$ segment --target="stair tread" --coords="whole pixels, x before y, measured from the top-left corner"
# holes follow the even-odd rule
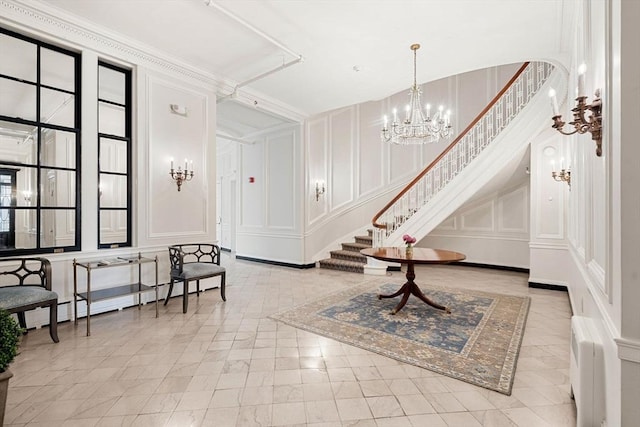
[[[319,261],[320,268],[334,269],[336,270],[357,272],[363,273],[365,264],[359,262],[333,258],[330,258]]]
[[[350,243],[342,243],[343,246],[353,247],[362,248],[362,249],[367,248],[372,246],[366,244],[353,242],[348,242]]]
[[[353,256],[367,258],[359,252],[339,249],[337,250],[333,250],[329,252],[332,253],[348,255]]]
[[[344,259],[356,261],[357,262],[366,263],[366,257],[358,252],[345,250],[334,250],[330,251],[331,259],[337,259],[344,260]]]

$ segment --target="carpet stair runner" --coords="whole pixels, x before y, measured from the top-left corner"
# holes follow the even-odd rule
[[[354,236],[354,242],[341,243],[342,249],[338,250],[330,251],[330,258],[318,261],[320,268],[332,269],[336,270],[360,273],[364,273],[364,267],[367,262],[367,258],[359,253],[364,248],[372,247],[372,232],[370,229],[367,236]]]

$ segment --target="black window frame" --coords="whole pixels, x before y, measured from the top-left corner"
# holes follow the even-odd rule
[[[97,221],[98,227],[97,231],[98,249],[108,249],[132,246],[132,132],[132,70],[100,60],[98,62],[98,95],[97,99],[98,123],[98,148],[97,152],[98,158],[98,192],[97,199],[98,205]],[[112,207],[101,207],[101,175],[105,175],[126,176],[127,181],[126,185],[127,189],[127,206],[124,208]],[[101,158],[101,142],[103,138],[114,140],[123,141],[127,143],[127,148],[126,173],[122,173],[102,170]],[[101,213],[104,211],[126,211],[127,230],[126,237],[126,241],[105,243],[101,243]],[[116,102],[100,98],[100,83],[99,72],[101,66],[124,74],[125,80],[125,103],[121,104]],[[100,120],[99,107],[101,102],[112,105],[123,107],[125,111],[125,135],[121,136],[110,134],[100,132]]]
[[[35,247],[0,250],[0,258],[14,256],[81,251],[81,232],[82,228],[81,217],[81,134],[82,130],[81,103],[82,96],[81,87],[82,81],[80,52],[71,50],[34,38],[16,32],[0,26],[0,33],[36,45],[37,49],[36,74],[36,82],[0,74],[0,78],[34,86],[36,90],[36,120],[28,120],[18,117],[7,116],[0,114],[0,121],[8,122],[37,127],[38,140],[37,159],[36,164],[26,164],[10,161],[0,161],[0,168],[14,167],[18,168],[27,167],[36,169],[36,186],[38,190],[34,202],[36,206],[16,206],[11,208],[15,212],[25,210],[32,210],[36,212],[36,220]],[[75,172],[75,206],[71,207],[49,206],[41,206],[41,191],[43,179],[42,174],[45,169],[51,170]],[[41,156],[43,140],[42,136],[45,129],[58,130],[73,133],[75,137],[75,167],[71,168],[52,165],[43,165]],[[74,225],[75,229],[74,238],[74,244],[69,246],[41,246],[42,234],[42,226],[41,221],[43,211],[70,210],[75,211]],[[74,87],[73,92],[41,83],[42,68],[41,55],[42,48],[51,50],[72,57],[74,62]],[[70,127],[41,122],[41,108],[42,88],[74,95],[74,126]]]

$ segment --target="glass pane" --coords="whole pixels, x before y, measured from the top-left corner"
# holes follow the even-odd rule
[[[108,211],[102,210],[100,213],[100,231],[99,244],[125,243],[127,240],[127,211]]]
[[[73,92],[75,92],[74,71],[74,66],[75,62],[72,56],[51,50],[46,48],[41,48],[41,84],[58,88]]]
[[[41,206],[50,207],[74,207],[76,194],[75,171],[68,171],[45,169],[43,168],[41,174]]]
[[[125,73],[108,68],[103,66],[99,66],[99,99],[113,102],[124,105],[125,103]]]
[[[51,129],[43,129],[42,133],[41,160],[43,166],[55,166],[76,169],[76,134],[72,132],[63,131]]]
[[[75,96],[66,93],[44,88],[41,88],[41,115],[40,119],[42,123],[53,124],[74,128],[75,126]]]
[[[42,248],[50,247],[71,246],[75,245],[75,210],[59,210],[41,210],[41,225],[40,244]]]
[[[32,206],[36,206],[37,202],[37,169],[34,167],[21,167],[16,174],[15,193],[16,202],[17,206],[25,207]]]
[[[127,141],[118,140],[102,137],[100,140],[100,170],[104,172],[127,173]]]
[[[37,127],[2,121],[0,121],[0,161],[8,161],[27,164],[37,164]]]
[[[19,249],[31,249],[36,247],[36,235],[37,231],[36,229],[37,217],[35,209],[24,209],[20,210],[16,210],[15,217],[15,247]]]
[[[100,174],[100,181],[99,185],[100,197],[100,207],[102,208],[106,207],[113,208],[127,208],[127,176],[104,174]]]
[[[125,108],[101,102],[99,102],[99,132],[105,134],[123,137],[125,136]]]
[[[4,78],[0,78],[0,115],[34,121],[36,120],[36,86],[29,84],[18,82]],[[2,62],[7,62],[3,60]]]
[[[0,63],[0,74],[7,75],[16,78],[36,83],[37,51],[37,45],[5,34],[0,34],[0,49],[3,59]],[[8,61],[6,58],[12,58]]]

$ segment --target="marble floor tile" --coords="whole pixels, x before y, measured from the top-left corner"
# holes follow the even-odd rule
[[[51,343],[47,328],[33,330],[23,337],[19,355],[10,368],[14,374],[10,384],[5,424],[10,427],[61,426],[225,426],[394,427],[412,426],[447,427],[575,426],[575,406],[569,395],[568,373],[571,311],[566,293],[528,288],[526,274],[513,272],[455,266],[416,266],[416,276],[428,278],[425,282],[455,288],[469,288],[531,297],[531,305],[511,396],[507,396],[273,321],[270,315],[364,282],[392,283],[405,281],[403,272],[391,272],[385,278],[318,269],[296,269],[236,260],[225,252],[222,263],[227,269],[227,302],[222,302],[218,289],[208,290],[191,299],[188,313],[182,313],[180,297],[161,307],[157,320],[153,304],[92,316],[92,336],[85,337],[85,321],[59,323],[60,343]]]

